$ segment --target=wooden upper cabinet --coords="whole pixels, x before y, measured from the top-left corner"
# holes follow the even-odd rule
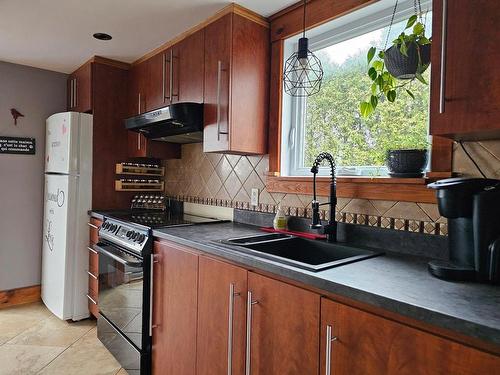
[[[247,322],[250,333],[250,360],[247,364],[250,368],[250,374],[256,375],[283,374],[295,375],[318,374],[319,368],[319,336],[320,314],[320,295],[259,275],[249,272],[248,277],[248,304]]]
[[[146,111],[146,86],[148,78],[149,70],[149,60],[148,60],[139,64],[132,66],[129,72],[128,97],[128,102],[127,109],[128,117],[135,116],[142,113]]]
[[[166,71],[166,64],[167,66],[166,57],[167,52],[160,53],[152,57],[143,63],[148,65],[147,73],[147,80],[146,78],[144,93],[146,100],[145,108],[142,110],[146,112],[163,107],[167,104],[166,95],[166,86],[169,84],[166,81],[168,75]]]
[[[173,102],[190,102],[203,103],[204,99],[204,46],[205,30],[202,29],[185,38],[173,47],[173,75],[174,79],[172,84]]]
[[[160,53],[139,64],[144,66],[138,71],[142,85],[141,94],[143,103],[138,113],[148,112],[178,102],[203,102],[204,58],[204,30],[202,29]],[[138,91],[131,105],[139,107]]]
[[[197,364],[197,375],[217,375],[224,374],[245,375],[246,300],[247,292],[247,271],[242,268],[201,256],[199,260],[198,313]]]
[[[92,62],[88,62],[70,75],[67,81],[67,107],[68,111],[85,112],[92,112],[92,74],[93,64]]]
[[[488,0],[455,0],[451,1],[435,0],[433,4],[433,26],[431,104],[431,134],[457,139],[499,138],[500,134],[500,70],[497,65],[500,60],[500,34],[498,30],[498,16],[500,12],[500,2]],[[446,3],[446,9],[442,8]]]
[[[162,76],[161,70],[163,66],[162,61],[163,54],[159,54],[145,61],[133,66],[130,70],[129,75],[128,106],[128,118],[166,105],[162,102],[163,92],[161,82]],[[128,157],[133,158],[148,158],[167,159],[180,157],[180,145],[157,141],[149,140],[139,133],[128,131]]]
[[[152,374],[165,375],[195,375],[196,359],[197,304],[198,272],[198,255],[178,245],[164,242],[154,242],[153,290],[153,321],[154,327],[152,341]]]
[[[242,154],[264,154],[267,150],[267,130],[269,66],[269,29],[265,26],[234,13],[230,13],[210,24],[205,29],[205,35],[204,124],[204,152],[220,152]]]
[[[500,374],[500,358],[457,343],[351,307],[322,298],[321,305],[321,374],[344,375],[382,375],[391,374],[406,375],[425,374],[448,375]]]

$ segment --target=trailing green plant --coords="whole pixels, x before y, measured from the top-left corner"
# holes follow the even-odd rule
[[[408,58],[409,49],[415,46],[418,57],[418,64],[413,78],[405,80],[401,80],[392,75],[387,69],[386,58],[386,53],[388,49],[377,52],[376,47],[371,47],[367,53],[368,71],[367,73],[372,81],[371,87],[371,91],[369,99],[360,103],[360,112],[363,117],[368,117],[374,112],[379,102],[385,98],[390,102],[394,102],[402,90],[414,100],[415,97],[411,90],[412,84],[416,81],[422,84],[428,84],[423,75],[430,64],[422,61],[422,46],[431,46],[431,38],[425,37],[425,25],[419,20],[417,15],[412,15],[408,20],[404,30],[392,43],[391,48],[395,48],[404,56]]]

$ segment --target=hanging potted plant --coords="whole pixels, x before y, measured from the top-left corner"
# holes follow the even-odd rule
[[[427,85],[427,83],[423,76],[430,63],[431,39],[426,37],[425,32],[425,25],[420,15],[414,14],[407,21],[406,26],[402,33],[393,41],[391,47],[387,48],[388,40],[392,24],[392,20],[390,25],[384,49],[378,52],[375,47],[371,47],[367,54],[367,59],[369,67],[368,74],[372,81],[371,86],[371,94],[369,100],[365,101],[360,104],[360,112],[363,117],[367,117],[372,114],[381,99],[385,97],[390,102],[394,102],[399,92],[404,89],[407,95],[414,98],[411,88],[412,83],[416,80],[420,83]],[[393,19],[398,4],[397,0],[394,8]]]

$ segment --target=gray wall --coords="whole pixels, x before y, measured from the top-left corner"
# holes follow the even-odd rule
[[[44,178],[43,174],[45,147],[45,119],[53,113],[64,111],[66,106],[66,75],[59,73],[13,64],[0,62],[0,135],[5,136],[30,137],[36,138],[36,155],[10,155],[0,154],[0,291],[10,289],[40,284],[43,210],[43,198]],[[10,113],[10,108],[15,108],[26,116],[19,118],[17,128]]]

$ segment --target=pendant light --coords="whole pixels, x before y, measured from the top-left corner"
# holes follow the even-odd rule
[[[290,95],[296,97],[305,97],[313,95],[320,91],[323,75],[323,71],[321,62],[308,48],[308,38],[305,37],[306,25],[306,0],[304,0],[303,9],[304,9],[303,18],[303,34],[298,43],[298,50],[289,57],[285,63],[283,78],[285,92]]]

